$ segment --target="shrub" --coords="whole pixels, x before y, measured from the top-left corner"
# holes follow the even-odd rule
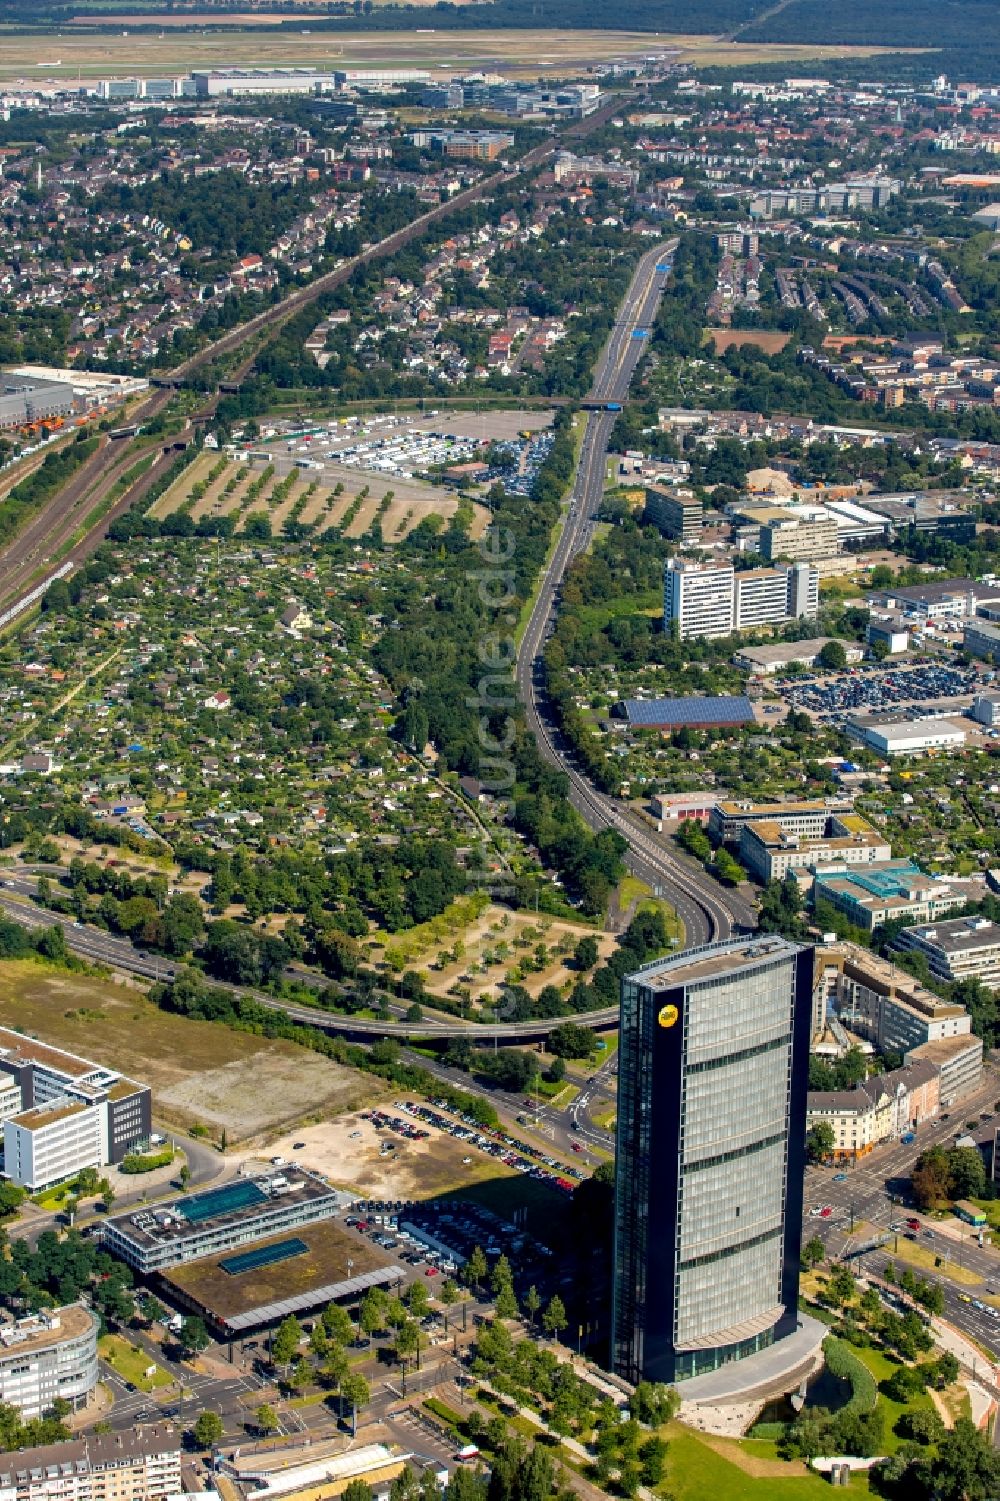
[[[142,1154],[132,1153],[125,1156],[120,1165],[120,1171],[126,1174],[140,1174],[153,1171],[158,1168],[171,1164],[173,1160],[173,1151],[170,1147],[156,1154]]]
[[[862,1414],[874,1411],[878,1394],[875,1381],[871,1373],[853,1352],[846,1342],[835,1336],[829,1336],[822,1342],[827,1368],[836,1377],[849,1382],[852,1392],[851,1397],[842,1412]]]

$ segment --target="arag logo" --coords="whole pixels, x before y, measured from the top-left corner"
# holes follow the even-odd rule
[[[671,1003],[665,1005],[659,1010],[657,1018],[658,1025],[663,1028],[670,1028],[674,1026],[679,1018],[679,1010],[677,1006]]]

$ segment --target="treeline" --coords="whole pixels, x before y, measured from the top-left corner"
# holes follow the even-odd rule
[[[476,776],[490,793],[509,802],[513,822],[537,850],[543,864],[559,871],[570,893],[588,913],[600,913],[621,873],[625,842],[614,830],[591,834],[569,802],[567,777],[544,762],[525,723],[514,684],[514,646],[506,621],[521,610],[544,562],[551,531],[559,516],[560,497],[573,474],[573,418],[565,410],[556,417],[556,441],[538,477],[533,501],[507,495],[496,502],[492,526],[479,546],[451,527],[441,534],[421,524],[398,549],[401,556],[423,554],[429,565],[398,585],[395,630],[385,633],[374,649],[374,662],[402,703],[419,705],[443,764],[461,775]],[[517,884],[517,900],[532,901],[531,881]],[[502,601],[502,616],[491,602],[491,597]]]
[[[48,454],[40,466],[12,489],[0,509],[0,543],[8,542],[18,532],[32,513],[38,510],[67,483],[73,474],[97,451],[100,439],[79,433],[73,442]]]

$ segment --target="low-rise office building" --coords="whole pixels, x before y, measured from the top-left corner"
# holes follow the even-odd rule
[[[75,1411],[85,1407],[96,1389],[99,1378],[97,1342],[99,1323],[95,1315],[79,1302],[61,1308],[49,1309],[22,1318],[0,1320],[0,1402],[14,1406],[24,1419],[37,1418],[50,1411],[57,1400],[65,1400]]]
[[[343,1198],[320,1177],[297,1167],[283,1167],[257,1177],[246,1176],[163,1205],[140,1209],[105,1220],[101,1238],[106,1248],[144,1276],[279,1234],[283,1231],[334,1217],[342,1206]]]
[[[166,1423],[103,1434],[94,1434],[53,1444],[0,1455],[0,1497],[5,1501],[166,1501],[181,1494],[181,1431]]]
[[[967,1038],[971,1032],[971,1019],[963,1006],[935,995],[910,974],[871,951],[849,943],[820,946],[816,952],[816,970],[824,989],[822,1012],[814,1021],[814,1035],[821,1031],[826,1015],[834,1016],[848,1031],[871,1043],[878,1052],[903,1055],[927,1043],[944,1039]]]
[[[985,620],[976,619],[967,623],[963,632],[963,648],[973,655],[984,660],[1000,660],[1000,626],[991,624]]]
[[[910,1050],[905,1054],[905,1063],[924,1061],[933,1064],[939,1072],[940,1107],[945,1109],[960,1102],[982,1086],[983,1045],[981,1038],[968,1034],[963,1036],[942,1037]]]
[[[114,1070],[5,1029],[0,1029],[0,1115],[4,1132],[4,1173],[15,1183],[35,1193],[75,1176],[81,1169],[119,1163],[135,1147],[148,1141],[153,1121],[150,1088],[129,1079]]]
[[[831,814],[820,836],[811,836],[785,832],[777,820],[756,820],[745,825],[740,833],[739,860],[762,884],[772,880],[783,880],[792,870],[806,870],[823,864],[866,865],[891,859],[891,847],[860,814]]]
[[[780,803],[756,803],[743,799],[720,799],[715,803],[709,818],[708,833],[718,843],[739,846],[744,827],[757,822],[774,822],[786,834],[815,838],[823,835],[832,810],[830,805],[821,800]]]
[[[961,917],[930,925],[924,925],[901,929],[895,941],[895,948],[922,953],[927,960],[932,974],[942,981],[951,982],[973,977],[994,988],[1000,988],[1000,924],[982,917]]]
[[[1000,725],[1000,695],[994,694],[979,694],[974,697],[970,712],[971,719],[990,728]]]
[[[926,875],[909,859],[893,859],[861,869],[844,865],[815,870],[812,888],[813,904],[825,901],[844,913],[854,925],[868,932],[893,919],[907,918],[917,922],[933,921],[967,902],[967,895],[941,879]]]

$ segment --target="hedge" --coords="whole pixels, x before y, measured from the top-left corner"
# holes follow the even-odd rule
[[[822,1343],[827,1367],[833,1376],[849,1381],[853,1394],[841,1412],[864,1414],[873,1411],[877,1402],[878,1394],[875,1378],[846,1342],[835,1336],[827,1336]]]
[[[138,1154],[127,1154],[123,1159],[120,1165],[120,1171],[126,1174],[140,1174],[152,1171],[172,1163],[174,1156],[173,1149],[167,1149],[159,1153],[146,1155]]]

